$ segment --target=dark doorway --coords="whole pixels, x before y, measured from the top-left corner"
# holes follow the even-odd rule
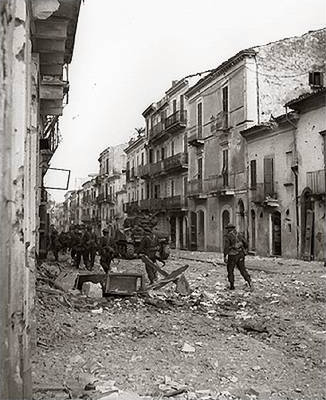
[[[191,212],[190,215],[190,250],[197,250],[197,215],[195,212]]]
[[[314,202],[313,202],[310,189],[306,189],[302,194],[301,199],[302,197],[302,208],[301,212],[302,228],[301,233],[302,231],[302,255],[305,260],[312,260],[314,257]]]
[[[281,243],[281,216],[280,212],[275,212],[271,215],[272,227],[272,255],[278,256],[282,254]]]
[[[171,218],[170,216],[170,231],[171,243],[171,247],[174,248],[176,247],[176,219],[173,215]]]
[[[253,210],[251,210],[251,250],[254,251],[256,250],[256,218],[255,211]]]
[[[243,234],[245,234],[245,217],[244,204],[242,200],[240,199],[238,203],[238,230]]]
[[[204,250],[205,248],[205,216],[204,211],[200,210],[199,212],[198,210],[198,249],[200,250]]]
[[[228,210],[224,210],[222,214],[222,233],[223,242],[222,244],[224,249],[224,237],[226,233],[226,227],[230,222],[230,214]]]

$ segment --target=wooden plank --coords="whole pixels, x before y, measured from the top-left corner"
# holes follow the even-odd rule
[[[176,281],[179,276],[181,275],[188,269],[189,265],[184,265],[186,266],[183,266],[174,271],[173,272],[163,279],[150,285],[145,289],[148,290],[154,290],[159,289],[163,287],[169,283],[172,282]]]
[[[151,266],[159,273],[163,276],[166,277],[170,274],[169,273],[160,268],[160,267],[149,259],[146,255],[142,255],[141,257],[142,261],[146,264],[149,264]]]

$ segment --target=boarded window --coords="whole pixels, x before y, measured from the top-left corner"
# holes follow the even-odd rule
[[[272,196],[274,192],[274,179],[273,162],[273,158],[264,158],[264,187],[265,195],[269,195]]]
[[[256,189],[257,183],[257,173],[256,164],[256,160],[251,160],[250,163],[250,186],[252,189]]]

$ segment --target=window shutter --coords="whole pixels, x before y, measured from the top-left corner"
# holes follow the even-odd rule
[[[202,103],[198,103],[197,106],[197,116],[198,134],[198,138],[202,138]]]
[[[256,160],[251,160],[250,163],[250,187],[253,189],[255,189],[257,185],[257,177],[256,164]]]
[[[272,195],[274,191],[273,182],[273,158],[265,158],[264,161],[264,187],[265,195]]]

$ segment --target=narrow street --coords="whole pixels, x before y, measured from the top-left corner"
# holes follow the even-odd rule
[[[254,292],[249,291],[240,275],[236,273],[236,291],[227,291],[226,270],[219,253],[173,252],[165,268],[170,271],[189,263],[186,275],[192,290],[191,296],[176,295],[173,283],[158,291],[150,292],[149,296],[87,298],[75,289],[64,292],[50,286],[61,269],[71,268],[69,260],[62,257],[59,263],[49,261],[40,267],[37,282],[37,347],[33,362],[34,400],[75,398],[98,399],[162,399],[166,398],[181,399],[279,399],[326,399],[324,380],[326,363],[325,344],[325,286],[326,272],[322,263],[268,258],[248,257],[247,265],[255,286]],[[121,260],[114,266],[121,272],[145,272],[141,260]]]

